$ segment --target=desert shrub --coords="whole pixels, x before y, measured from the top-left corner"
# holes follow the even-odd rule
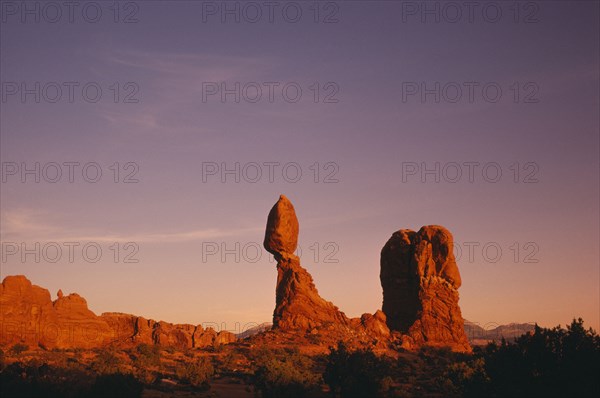
[[[152,370],[141,367],[134,367],[133,374],[137,380],[146,385],[151,385],[155,383],[159,378],[159,374]]]
[[[92,378],[84,372],[80,370],[68,370],[44,364],[37,366],[17,362],[6,367],[0,374],[0,394],[3,398],[16,397],[46,397],[50,398],[55,397],[88,397],[87,391],[92,382]]]
[[[119,373],[113,373],[115,374],[101,375],[97,377],[88,394],[89,397],[98,398],[110,397],[119,398],[130,398],[141,397],[143,389],[143,385],[132,375]]]
[[[240,357],[239,355],[232,351],[229,351],[226,355],[222,357],[219,363],[219,372],[231,372],[236,371]]]
[[[319,345],[321,343],[321,339],[322,337],[317,334],[309,334],[307,337],[308,342],[311,344]]]
[[[480,397],[489,395],[489,378],[485,369],[485,360],[482,358],[476,358],[469,361],[462,361],[453,363],[448,366],[444,377],[438,378],[438,383],[443,391],[466,397]]]
[[[67,353],[72,353],[73,355],[73,359],[78,362],[81,362],[83,355],[83,349],[79,348],[72,348],[68,349],[64,349],[64,352]]]
[[[462,365],[456,364],[448,373],[453,382],[465,396],[481,396],[482,394],[501,397],[554,397],[575,396],[579,397],[596,396],[600,395],[600,382],[597,376],[600,372],[600,337],[591,329],[584,328],[582,319],[577,319],[564,329],[559,326],[551,329],[535,326],[533,333],[524,334],[511,343],[502,340],[501,344],[490,343],[479,355],[481,361]]]
[[[105,349],[98,352],[95,359],[92,364],[92,369],[98,374],[111,374],[116,373],[119,369],[120,364],[121,366],[121,361],[113,350]]]
[[[438,347],[424,346],[419,349],[418,357],[423,360],[425,364],[433,369],[438,369],[443,370],[450,364],[461,361],[468,360],[470,356],[452,351],[449,347]]]
[[[264,398],[277,397],[304,397],[317,386],[320,381],[320,376],[312,371],[313,363],[309,357],[301,354],[296,350],[289,352],[281,350],[274,350],[263,349],[256,353],[255,360],[254,383],[257,390],[261,391]]]
[[[190,358],[194,358],[195,356],[194,351],[191,349],[185,349],[184,352],[184,356]]]
[[[161,366],[160,347],[156,345],[151,345],[143,343],[135,347],[129,356],[133,359],[133,373],[136,378],[143,383],[148,385],[153,383],[158,379],[158,374],[155,368]]]
[[[397,369],[397,372],[402,375],[407,377],[414,374],[416,365],[414,362],[414,360],[410,360],[402,356],[400,356],[397,361],[396,365]]]
[[[136,365],[140,367],[160,366],[160,347],[156,345],[151,345],[143,343],[134,348],[134,353]]]
[[[350,351],[344,343],[339,343],[337,348],[332,348],[330,353],[327,358],[326,368],[323,377],[324,381],[329,385],[331,390],[334,395],[340,394],[343,397],[375,397],[382,396],[390,387],[393,381],[390,374],[391,364],[384,358],[377,357],[372,351],[362,350]]]
[[[15,355],[19,355],[25,351],[26,351],[30,348],[26,345],[21,343],[17,343],[11,347],[11,352]]]
[[[194,386],[201,386],[208,387],[209,380],[211,379],[214,374],[214,368],[209,358],[202,357],[194,362],[191,362],[178,365],[176,369],[176,374],[179,379]]]
[[[600,392],[600,383],[597,376],[600,372],[600,338],[592,329],[586,330],[583,326],[583,319],[572,321],[566,330],[559,327],[548,329],[536,326],[533,333],[523,335],[512,344],[507,344],[504,340],[500,346],[493,344],[488,347],[485,353],[486,369],[492,380],[492,389],[505,396],[521,396],[525,394],[531,396],[597,396]]]

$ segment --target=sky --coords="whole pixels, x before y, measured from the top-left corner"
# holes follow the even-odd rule
[[[234,332],[271,319],[275,303],[276,264],[262,247],[267,214],[281,193],[293,201],[300,223],[299,254],[303,265],[312,275],[320,294],[351,317],[381,309],[380,250],[395,230],[438,224],[454,233],[456,255],[463,282],[459,292],[463,317],[484,327],[521,321],[552,327],[582,316],[588,326],[600,327],[599,220],[599,4],[594,1],[483,2],[389,1],[288,2],[178,1],[13,2],[0,1],[0,36],[1,276],[23,274],[55,296],[58,289],[83,295],[94,312],[124,312],[176,323],[211,323]]]

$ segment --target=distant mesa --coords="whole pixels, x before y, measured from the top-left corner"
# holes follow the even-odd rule
[[[244,339],[261,333],[267,331],[271,329],[273,325],[269,322],[265,322],[256,326],[248,328],[240,333],[236,334],[237,339]]]
[[[502,339],[510,341],[519,337],[527,333],[533,333],[535,328],[535,323],[512,323],[505,325],[498,325],[494,323],[487,324],[483,327],[476,323],[465,320],[465,331],[472,345],[485,345],[491,342],[495,342],[500,343]]]

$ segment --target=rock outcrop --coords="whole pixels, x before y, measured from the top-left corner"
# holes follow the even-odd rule
[[[393,234],[382,250],[380,277],[383,289],[383,309],[372,314],[364,314],[359,318],[349,318],[334,305],[320,297],[310,274],[300,264],[300,259],[294,255],[298,240],[299,228],[294,205],[282,194],[268,215],[264,246],[277,259],[277,270],[276,305],[273,316],[273,332],[294,333],[298,336],[311,335],[311,341],[323,344],[334,339],[349,341],[360,344],[366,343],[376,347],[400,345],[408,349],[416,349],[425,345],[439,347],[446,346],[457,351],[470,351],[458,302],[461,279],[453,253],[453,239],[449,231],[439,226],[426,226],[417,231],[401,230]]]
[[[140,344],[142,343],[176,347],[182,349],[188,348],[213,347],[230,343],[236,340],[235,335],[228,331],[224,331],[216,332],[213,328],[209,327],[205,329],[202,325],[182,324],[174,324],[162,321],[157,322],[151,319],[128,314],[116,313],[104,313],[100,316],[111,325],[111,329],[119,336],[119,340],[127,343]]]
[[[268,215],[264,244],[266,250],[273,254],[277,261],[277,270],[276,305],[273,316],[273,329],[288,331],[307,331],[330,323],[348,325],[348,318],[336,306],[320,297],[311,276],[300,264],[300,260],[294,253],[298,243],[299,226],[294,207],[287,197],[282,194]]]
[[[286,259],[279,259],[277,266],[278,272],[276,294],[276,305],[273,317],[273,328],[285,330],[310,330],[331,323],[339,325],[348,325],[348,318],[336,306],[320,297],[311,276],[300,264],[298,257],[292,255]]]
[[[212,327],[204,329],[201,325],[173,324],[162,321],[158,322],[133,315],[117,313],[106,313],[98,316],[88,309],[86,299],[75,293],[64,296],[62,289],[58,291],[56,300],[52,301],[49,291],[33,284],[24,276],[6,276],[0,287],[0,344],[4,345],[9,344],[22,343],[32,346],[42,346],[48,348],[91,348],[114,344],[134,345],[142,343],[185,348],[215,346],[232,342],[236,340],[235,334],[225,331],[216,332]]]
[[[32,284],[25,276],[7,276],[0,286],[0,343],[8,344],[21,342],[31,346],[40,345],[49,348],[68,348],[72,347],[89,348],[100,346],[109,342],[112,338],[110,326],[88,309],[85,299],[75,293],[65,296],[61,292],[56,300],[52,301],[49,291]]]
[[[333,304],[320,296],[308,271],[301,266],[299,257],[294,254],[298,244],[299,226],[294,205],[282,194],[268,216],[263,246],[277,259],[276,305],[273,314],[273,329],[251,337],[256,342],[267,344],[311,345],[325,351],[341,339],[355,347],[369,347],[380,350],[394,349],[399,345],[408,349],[416,349],[425,345],[437,347],[447,346],[456,351],[471,351],[458,302],[461,279],[453,253],[453,238],[449,231],[440,226],[424,226],[418,232],[403,230],[395,232],[382,249],[380,278],[383,289],[383,307],[373,314],[364,314],[359,318],[349,318]],[[31,346],[40,345],[47,348],[90,348],[113,344],[132,345],[145,343],[182,348],[217,346],[233,342],[237,339],[232,333],[198,325],[169,323],[121,313],[105,313],[99,316],[90,311],[84,298],[74,293],[65,296],[59,289],[56,300],[52,301],[48,290],[34,285],[24,276],[7,276],[0,286],[0,344],[24,343]]]
[[[402,345],[407,348],[413,348],[425,345],[434,346],[448,346],[457,351],[470,351],[470,346],[464,330],[464,323],[458,303],[459,299],[458,289],[462,283],[453,252],[453,239],[451,233],[443,227],[433,225],[423,227],[417,232],[410,230],[402,230],[395,232],[382,249],[380,278],[383,290],[383,311],[386,315],[389,328],[402,334]]]
[[[342,339],[352,346],[385,346],[389,343],[390,333],[384,312],[378,311],[374,314],[363,314],[361,318],[349,318],[334,305],[320,296],[315,286],[312,276],[300,264],[300,259],[292,253],[296,250],[299,231],[298,223],[293,204],[283,194],[273,207],[268,216],[264,245],[266,249],[274,255],[277,261],[276,305],[273,316],[273,333],[295,334],[294,341],[299,341],[305,336],[310,336],[310,344],[327,348]]]
[[[374,315],[367,313],[363,314],[360,318],[352,318],[350,321],[354,328],[362,331],[366,334],[379,340],[385,341],[391,339],[391,333],[389,327],[387,326],[386,315],[381,310],[377,310]]]

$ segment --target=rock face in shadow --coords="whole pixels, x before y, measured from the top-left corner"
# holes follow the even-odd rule
[[[458,289],[462,283],[453,252],[453,238],[450,232],[443,227],[432,225],[423,227],[417,232],[410,230],[402,230],[395,232],[382,249],[380,278],[383,290],[383,311],[386,315],[389,328],[402,334],[402,345],[406,348],[413,348],[425,345],[436,346],[448,346],[457,351],[470,351],[471,349],[464,331],[464,323],[458,303],[459,299]]]
[[[173,324],[162,321],[158,322],[133,315],[117,313],[106,313],[98,316],[88,309],[86,300],[75,292],[66,296],[59,289],[56,300],[52,301],[48,290],[32,284],[24,275],[6,276],[0,287],[0,344],[24,343],[32,347],[40,345],[47,348],[91,348],[114,344],[133,345],[143,343],[184,348],[215,346],[235,341],[235,335],[227,331],[217,332],[211,328],[203,329],[202,325]]]

